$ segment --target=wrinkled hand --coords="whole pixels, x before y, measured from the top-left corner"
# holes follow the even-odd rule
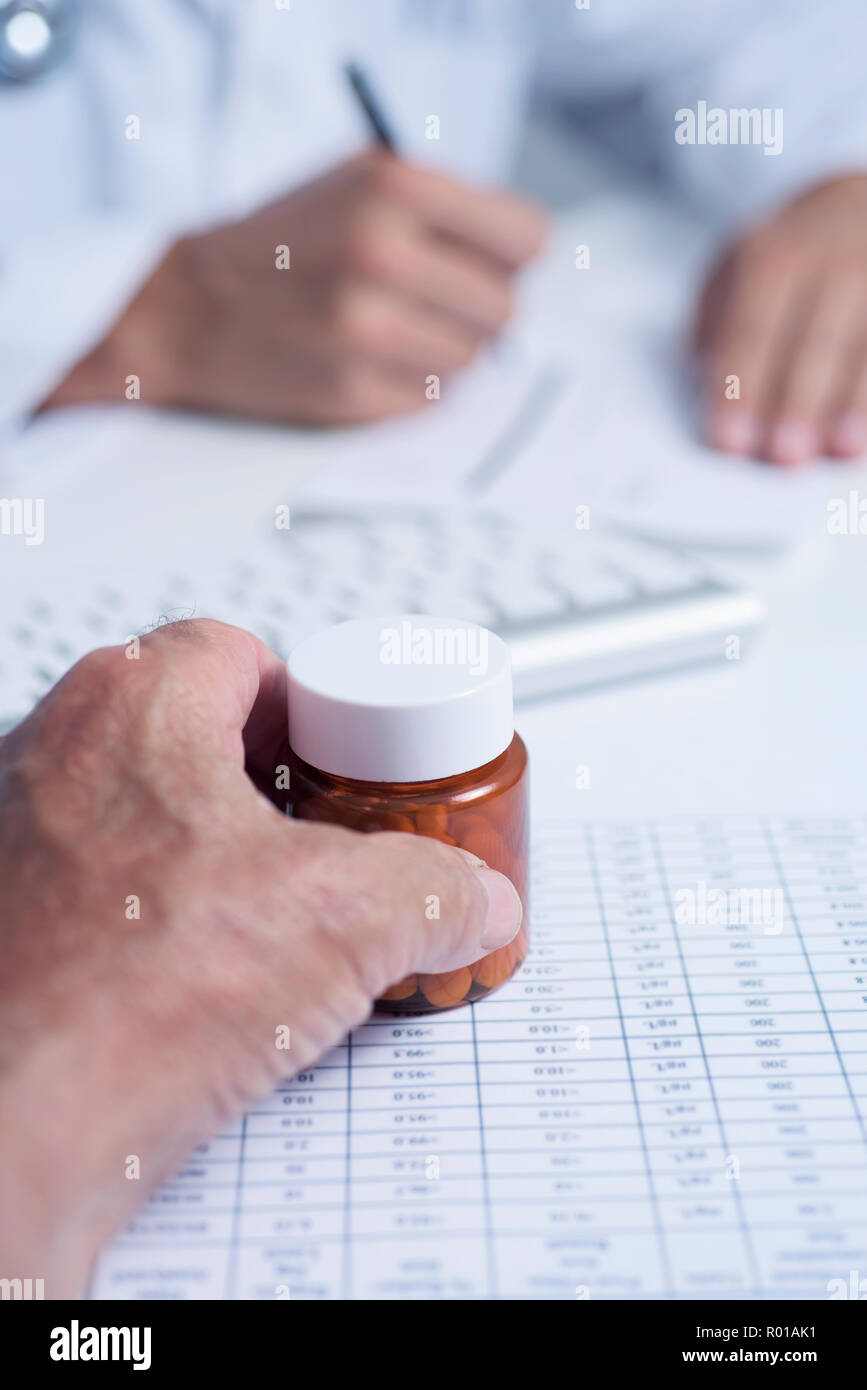
[[[511,314],[513,275],[540,249],[545,226],[533,205],[511,194],[481,191],[439,173],[407,165],[386,152],[375,150],[346,163],[244,219],[178,242],[104,342],[71,373],[46,404],[56,406],[89,399],[122,399],[126,374],[140,375],[142,398],[152,404],[195,408],[285,422],[344,424],[378,419],[424,407],[431,375],[444,380],[471,362],[483,344],[499,333]]]
[[[120,646],[83,659],[0,746],[0,1132],[5,1137],[0,1195],[0,1277],[44,1277],[47,1297],[80,1295],[97,1248],[197,1143],[212,1135],[281,1079],[308,1067],[366,1016],[375,997],[410,972],[458,968],[515,937],[521,905],[509,881],[466,853],[423,837],[388,833],[364,836],[338,827],[287,820],[254,786],[244,767],[272,785],[286,726],[284,666],[257,639],[238,629],[202,620],[169,626],[142,640],[138,660]],[[440,895],[440,920],[429,921],[423,908],[428,894]],[[127,1177],[130,1156],[140,1160],[141,1180]]]
[[[729,452],[755,455],[779,464],[800,464],[824,453],[845,458],[860,455],[867,447],[867,173],[839,178],[811,189],[735,244],[711,277],[698,315],[697,344],[707,355],[708,403],[708,441]],[[726,379],[739,378],[740,400],[726,397]]]

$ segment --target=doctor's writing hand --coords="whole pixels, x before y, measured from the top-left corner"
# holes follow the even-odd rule
[[[45,1277],[46,1297],[80,1296],[97,1249],[195,1145],[215,1133],[279,1081],[308,1067],[367,1015],[373,999],[410,972],[456,969],[514,938],[520,925],[520,901],[507,879],[464,852],[421,836],[387,833],[364,835],[337,827],[288,820],[256,790],[245,769],[272,785],[286,724],[284,667],[257,639],[239,629],[205,621],[176,624],[143,639],[134,660],[122,646],[83,659],[0,746],[0,1130],[5,1139],[0,1188],[0,1278]],[[440,895],[440,920],[429,921],[423,908],[430,893]]]
[[[800,464],[822,454],[853,458],[867,449],[867,174],[839,178],[809,190],[736,244],[716,270],[707,287],[699,315],[697,341],[708,357],[708,440],[722,450],[761,457],[782,465]],[[733,376],[737,378],[740,397],[734,396]]]
[[[512,310],[512,282],[517,271],[540,250],[544,232],[542,217],[532,205],[510,194],[476,190],[441,174],[406,165],[387,152],[374,149],[242,220],[178,242],[102,344],[72,372],[46,404],[121,398],[127,374],[140,376],[142,398],[153,404],[193,408],[287,422],[340,424],[373,420],[420,408],[427,402],[428,377],[446,378],[468,364],[483,344],[501,331]]]

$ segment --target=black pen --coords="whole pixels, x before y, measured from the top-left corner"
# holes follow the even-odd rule
[[[360,67],[354,61],[345,65],[345,73],[351,87],[361,106],[370,126],[376,142],[384,149],[392,153],[397,154],[397,143],[392,134],[390,127],[374,94],[369,81]]]

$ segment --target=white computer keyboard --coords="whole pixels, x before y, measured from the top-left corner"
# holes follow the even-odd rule
[[[283,656],[302,637],[324,625],[365,614],[430,613],[483,623],[498,632],[511,645],[518,700],[732,654],[732,642],[746,642],[762,614],[754,597],[718,580],[702,560],[665,544],[601,527],[537,533],[489,510],[335,512],[292,512],[290,528],[278,532],[248,560],[224,560],[211,572],[171,573],[105,581],[33,584],[8,597],[0,631],[0,719],[4,728],[19,719],[80,655],[97,646],[122,642],[168,620],[205,615],[247,627]]]

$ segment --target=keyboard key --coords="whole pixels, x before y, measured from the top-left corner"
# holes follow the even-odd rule
[[[504,571],[497,576],[492,587],[492,597],[508,621],[527,621],[554,616],[563,610],[562,598],[550,587],[541,583],[526,571]]]
[[[608,562],[633,578],[640,592],[655,594],[680,590],[693,587],[700,577],[698,567],[686,557],[682,557],[676,552],[638,540],[617,535],[613,540],[608,555]]]
[[[426,611],[438,616],[453,617],[468,622],[490,627],[496,622],[496,610],[483,596],[455,588],[433,584],[427,591],[426,598],[429,606]]]

